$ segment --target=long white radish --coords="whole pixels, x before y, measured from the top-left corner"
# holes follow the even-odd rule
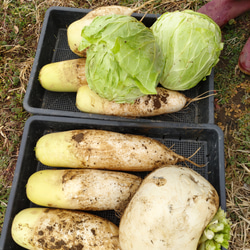
[[[183,94],[179,92],[170,90],[160,87],[157,88],[157,95],[146,95],[139,98],[132,104],[130,103],[117,103],[106,99],[101,97],[93,91],[87,85],[79,88],[77,92],[76,101],[76,105],[79,110],[83,112],[99,114],[118,116],[129,117],[146,117],[155,116],[168,113],[173,113],[182,110],[185,106],[191,99],[187,97]]]
[[[70,169],[56,170],[44,170],[36,172],[29,177],[26,187],[26,193],[29,200],[38,205],[42,206],[67,209],[73,209],[91,211],[114,210],[120,214],[124,209],[136,191],[141,183],[142,179],[138,176],[122,172],[91,169]]]
[[[35,250],[53,250],[51,249],[64,250],[68,249],[76,250],[80,249],[93,250],[121,250],[118,237],[119,230],[117,226],[108,220],[92,214],[80,211],[74,211],[61,209],[43,208],[26,208],[18,213],[13,220],[11,231],[12,236],[15,242],[26,249]]]
[[[87,85],[87,81],[85,75],[85,68],[86,58],[80,58],[78,59],[74,59],[56,62],[47,64],[48,65],[43,66],[39,73],[39,80],[41,84],[46,90],[60,92],[77,92],[78,88],[84,85]]]
[[[147,137],[139,135],[126,134],[115,132],[102,130],[88,129],[84,129],[82,130],[74,130],[50,133],[43,136],[37,142],[35,149],[36,156],[39,161],[45,165],[53,167],[83,168],[100,169],[127,171],[151,171],[164,165],[169,164],[173,164],[186,161],[198,166],[197,164],[186,158],[174,152],[157,140]]]
[[[154,0],[151,0],[147,2],[138,7],[134,8],[123,6],[116,5],[106,6],[99,7],[91,11],[82,18],[70,24],[67,30],[67,34],[68,42],[69,46],[72,51],[73,52],[79,56],[82,57],[86,56],[86,50],[80,51],[79,52],[78,48],[82,39],[81,34],[83,27],[87,26],[92,22],[94,18],[98,16],[102,16],[112,14],[122,15],[126,15],[130,16],[131,15],[138,10],[142,8]]]

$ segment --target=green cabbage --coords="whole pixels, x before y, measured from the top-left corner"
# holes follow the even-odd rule
[[[164,58],[154,36],[152,31],[142,23],[135,18],[130,16],[120,15],[109,15],[96,17],[90,25],[83,28],[82,33],[82,41],[79,47],[80,51],[87,48],[86,71],[86,77],[89,87],[99,95],[104,98],[121,103],[128,102],[133,102],[137,98],[144,95],[153,94],[157,93],[156,89],[163,71],[164,65]]]
[[[176,90],[187,90],[197,85],[200,81],[205,79],[210,74],[213,67],[218,63],[221,50],[223,49],[223,44],[221,41],[221,32],[220,28],[212,19],[205,15],[191,10],[186,10],[184,11],[166,12],[158,18],[151,28],[156,39],[160,46],[165,59],[165,67],[160,82],[165,88]]]

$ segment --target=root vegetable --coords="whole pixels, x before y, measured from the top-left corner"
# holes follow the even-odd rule
[[[147,2],[136,8],[132,8],[124,6],[113,5],[109,6],[103,6],[95,9],[91,11],[82,18],[70,24],[67,30],[68,43],[71,50],[76,54],[81,57],[85,57],[86,55],[86,50],[80,51],[79,52],[78,48],[82,39],[81,32],[84,26],[88,26],[93,20],[95,17],[100,16],[109,15],[111,14],[126,15],[130,16],[131,15],[135,12],[142,8],[146,5],[153,1],[154,0],[151,0]]]
[[[79,88],[77,92],[76,101],[76,106],[80,111],[99,114],[119,116],[128,117],[146,117],[159,115],[169,113],[177,112],[184,108],[186,104],[190,99],[180,92],[168,90],[164,88],[158,87],[157,90],[158,94],[154,95],[146,95],[139,98],[132,104],[130,103],[117,103],[113,101],[109,101],[106,99],[101,97],[93,91],[87,85]]]
[[[83,28],[82,33],[83,38],[78,50],[82,50],[88,48],[87,52],[86,67],[86,75],[88,86],[102,97],[111,101],[115,101],[119,103],[133,103],[137,98],[147,94],[156,94],[156,86],[158,85],[164,65],[164,58],[159,46],[151,30],[140,21],[133,17],[125,15],[114,15],[100,16],[96,17],[90,25]]]
[[[120,172],[109,171],[89,169],[73,170],[68,169],[66,170],[45,170],[36,172],[30,177],[26,186],[27,197],[35,204],[43,206],[68,209],[89,210],[95,211],[106,210],[114,210],[119,213],[123,211],[127,204],[138,188],[141,182],[141,178],[131,174]]]
[[[72,211],[60,209],[36,208],[27,208],[18,213],[14,218],[11,231],[14,241],[21,246],[27,249],[45,250],[59,249],[57,250],[74,249],[86,249],[90,250],[94,249],[103,250],[120,250],[118,235],[118,227],[109,221],[105,219],[92,214],[76,211]]]
[[[48,64],[42,67],[39,74],[39,80],[41,84],[45,89],[50,91],[65,92],[76,92],[80,86],[87,85],[87,81],[85,77],[85,68],[86,58],[78,58],[80,59],[75,59],[56,62]]]
[[[168,250],[179,249],[192,250],[196,249],[201,235],[206,226],[214,216],[219,206],[219,198],[217,193],[213,186],[204,178],[196,172],[186,167],[171,166],[167,166],[156,170],[149,174],[143,181],[140,187],[126,208],[120,222],[119,231],[119,239],[122,250],[136,250],[140,249],[147,250]]]
[[[138,135],[126,134],[102,130],[87,129],[83,130],[77,130],[58,132],[47,134],[41,137],[37,142],[35,150],[37,159],[46,166],[77,168],[105,169],[110,170],[133,171],[150,171],[167,164],[175,164],[178,162],[182,162],[187,161],[195,165],[200,166],[186,158],[177,154],[158,141],[148,137]]]

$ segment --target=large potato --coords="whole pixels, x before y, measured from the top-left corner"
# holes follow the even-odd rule
[[[204,229],[216,213],[219,205],[219,198],[217,193],[213,186],[204,178],[196,172],[186,167],[168,166],[156,170],[147,176],[125,210],[120,222],[119,233],[119,238],[122,250],[177,250],[181,249],[190,250],[196,250],[199,239]]]
[[[18,213],[14,218],[11,231],[14,241],[21,246],[27,249],[44,250],[50,250],[54,249],[61,250],[81,250],[79,249],[90,250],[94,249],[103,250],[120,250],[118,235],[118,227],[109,221],[100,217],[90,214],[84,212],[72,211],[60,209],[36,208],[27,208]]]
[[[122,212],[138,188],[141,183],[141,178],[134,175],[122,172],[88,169],[69,169],[65,170],[47,170],[39,171],[30,176],[26,186],[26,190],[27,196],[32,202],[42,206],[70,209],[87,210],[115,210],[118,212]]]

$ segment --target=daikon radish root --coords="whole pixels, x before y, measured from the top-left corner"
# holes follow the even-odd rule
[[[135,8],[131,8],[129,7],[116,5],[106,6],[99,7],[91,11],[83,17],[80,19],[70,24],[67,30],[67,34],[68,42],[70,49],[76,54],[81,57],[85,57],[86,55],[86,50],[80,51],[79,52],[78,48],[82,39],[81,32],[83,28],[83,27],[87,26],[92,22],[95,17],[113,14],[123,15],[127,15],[129,16],[140,9],[154,0],[151,0],[146,2],[140,6]]]
[[[41,84],[45,89],[50,91],[65,92],[77,92],[78,88],[84,85],[87,85],[87,81],[85,75],[85,68],[86,58],[80,58],[78,59],[74,59],[56,62],[48,64],[42,67],[39,74],[39,80]]]
[[[152,172],[144,179],[140,187],[129,203],[122,216],[119,227],[119,239],[122,250],[177,250],[182,249],[189,250],[193,250],[197,249],[199,240],[205,228],[214,216],[219,208],[219,197],[215,188],[202,176],[190,168],[171,165],[168,165]]]
[[[93,91],[87,85],[79,88],[77,92],[76,101],[76,106],[80,111],[85,112],[99,114],[119,116],[128,117],[144,117],[155,116],[167,113],[172,113],[177,112],[184,108],[185,106],[191,99],[187,97],[183,94],[179,92],[165,89],[161,87],[157,87],[158,94],[154,95],[146,95],[139,98],[132,104],[130,103],[117,103],[113,101],[109,101],[106,99],[101,97]]]
[[[73,130],[60,132],[56,132],[44,135],[38,141],[35,148],[35,153],[38,160],[45,165],[53,167],[84,168],[129,171],[150,171],[167,164],[174,164],[187,161],[197,166],[201,167],[189,159],[177,154],[158,141],[151,138],[139,135],[126,134],[115,132],[102,130],[88,129],[82,130]]]
[[[88,169],[68,169],[66,170],[44,170],[36,172],[29,177],[26,188],[27,197],[35,204],[43,206],[67,209],[90,210],[94,211],[109,210],[114,210],[118,213],[122,212],[138,188],[142,180],[140,177],[128,173],[102,170]]]
[[[95,215],[84,212],[59,209],[37,208],[26,208],[18,213],[13,220],[11,231],[12,237],[17,244],[27,249],[46,250],[52,249],[63,250],[69,249],[104,250],[121,250],[119,243],[118,234],[119,231],[117,226],[108,220]]]

